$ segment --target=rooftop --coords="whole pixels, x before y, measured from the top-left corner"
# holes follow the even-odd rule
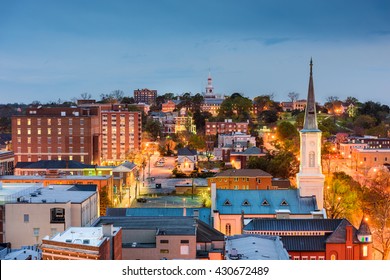
[[[44,239],[53,241],[58,242],[78,244],[89,246],[94,246],[96,247],[100,245],[104,239],[103,231],[102,227],[70,227],[65,231],[56,235],[52,238],[46,237]],[[113,233],[116,233],[121,229],[118,227],[113,227]]]
[[[0,190],[0,202],[3,203],[65,203],[69,202],[74,203],[81,203],[96,193],[97,189],[96,185],[50,185],[44,188],[42,184],[10,184],[4,183]]]
[[[231,260],[241,259],[248,260],[288,260],[289,256],[287,252],[283,247],[283,245],[279,237],[275,236],[244,235],[228,236],[227,239],[225,248],[227,252],[226,257]]]

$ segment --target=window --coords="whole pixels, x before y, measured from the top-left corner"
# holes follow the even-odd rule
[[[316,256],[310,256],[310,260],[316,260]]]
[[[53,208],[49,211],[51,211],[51,214],[50,223],[65,223],[65,209],[63,208]]]
[[[33,236],[38,237],[39,235],[40,229],[38,228],[33,228]]]
[[[187,245],[183,245],[181,246],[180,247],[180,254],[183,255],[189,255],[189,246]]]
[[[230,201],[227,199],[224,203],[223,205],[226,206],[231,206],[232,205]]]
[[[73,137],[69,137],[69,144],[73,144]]]
[[[315,154],[312,150],[310,153],[309,151],[309,167],[315,167]]]
[[[27,125],[31,125],[31,119],[29,119],[31,118],[27,119]]]
[[[30,135],[31,133],[31,128],[27,128],[27,134]]]
[[[289,204],[285,201],[287,200],[283,200],[280,205],[283,206],[288,206]]]
[[[24,222],[27,223],[29,222],[29,214],[24,214]]]
[[[69,121],[69,126],[73,125],[72,124],[72,119],[71,118],[67,121]]]
[[[40,135],[41,135],[41,128],[37,128],[37,134]]]
[[[31,144],[31,137],[28,137],[27,139],[27,143],[30,144]]]
[[[161,248],[160,253],[166,253],[164,254],[169,253],[169,250],[167,249],[162,249]]]
[[[47,137],[47,144],[51,144],[51,137]]]
[[[47,119],[47,125],[51,125],[51,119],[49,119],[51,118]]]
[[[51,135],[51,128],[47,128],[47,134],[50,135]]]
[[[325,260],[325,257],[324,256],[320,256],[319,255],[318,260]]]
[[[80,144],[84,144],[84,137],[80,137]]]
[[[69,128],[69,135],[72,135],[73,133],[73,128]]]
[[[231,235],[231,224],[226,224],[225,229],[226,235]]]
[[[58,135],[61,135],[62,129],[60,128],[58,128]]]
[[[181,240],[181,244],[189,244],[189,240]]]
[[[61,126],[61,119],[57,119],[57,122],[58,126]]]
[[[17,119],[17,125],[21,125],[21,119]]]
[[[17,128],[17,134],[20,135],[21,133],[21,129],[19,128]]]
[[[160,240],[161,245],[162,244],[166,244],[169,243],[169,240]]]
[[[243,201],[242,206],[250,206],[251,205],[248,200],[244,200],[244,203]]]
[[[270,206],[270,205],[267,200],[263,200],[262,204],[260,205],[265,206]]]
[[[363,257],[367,257],[368,255],[368,248],[365,244],[363,247]]]

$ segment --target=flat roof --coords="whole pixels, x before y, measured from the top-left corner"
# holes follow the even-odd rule
[[[74,203],[80,203],[84,201],[95,194],[96,194],[97,185],[51,185],[44,187],[40,184],[11,184],[3,183],[0,192],[0,202],[5,203],[65,203],[69,202]],[[91,191],[93,186],[94,186],[95,191]]]
[[[104,239],[103,231],[102,227],[70,227],[65,231],[56,235],[51,238],[45,237],[44,239],[53,241],[58,242],[78,244],[82,245],[91,246],[99,246]],[[117,233],[120,229],[120,227],[113,227],[113,234]]]
[[[248,235],[238,235],[234,236],[228,236],[226,241],[225,248],[228,253],[226,255],[227,259],[255,260],[288,260],[289,258],[288,252],[283,248],[283,245],[278,236],[270,236]]]

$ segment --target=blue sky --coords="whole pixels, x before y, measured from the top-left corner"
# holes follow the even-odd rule
[[[390,105],[388,98],[390,94],[390,1],[360,0],[296,0],[292,1],[270,0],[203,0],[195,1],[179,0],[105,1],[101,0],[89,1],[0,0],[0,103],[19,102],[70,100],[87,91],[98,100],[100,95],[118,89],[133,97],[133,90],[139,88],[157,89],[159,95],[168,92],[179,94],[186,92],[196,93],[204,91],[210,68],[216,92],[229,95],[237,91],[251,98],[263,94],[273,93],[277,101],[287,100],[287,92],[296,91],[305,99],[307,92],[310,57],[314,58],[314,82],[317,101],[324,102],[328,96],[338,96],[341,100],[353,95],[361,101],[373,100]]]

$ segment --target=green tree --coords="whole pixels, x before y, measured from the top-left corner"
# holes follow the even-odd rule
[[[346,179],[338,179],[337,177],[333,177],[329,183],[325,190],[324,207],[326,210],[328,218],[332,219],[336,219],[345,218],[351,219],[354,212],[359,209],[358,202],[358,192],[352,188]]]
[[[145,131],[148,132],[151,137],[153,141],[155,141],[161,133],[162,127],[161,123],[159,121],[148,118],[145,127]]]
[[[290,123],[291,122],[283,121],[277,126],[276,135],[278,138],[278,139],[282,140],[294,138],[299,137],[299,134],[295,126]]]

